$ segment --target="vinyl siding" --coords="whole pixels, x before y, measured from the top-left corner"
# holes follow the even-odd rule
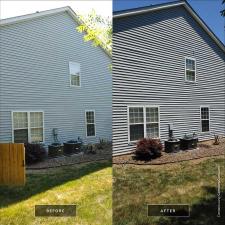
[[[156,105],[160,106],[160,137],[162,141],[168,139],[168,123],[174,123],[174,134],[178,139],[185,134],[189,134],[194,132],[198,133],[200,140],[205,140],[213,137],[214,134],[225,135],[225,57],[224,53],[201,27],[197,23],[185,9],[182,5],[174,8],[143,14],[133,16],[114,19],[113,28],[114,32],[113,37],[113,155],[126,153],[134,150],[135,146],[128,143],[128,133],[127,106],[132,105]],[[196,59],[197,70],[196,83],[185,82],[185,57],[192,57]],[[201,134],[200,108],[201,104],[210,106],[210,133]]]
[[[111,117],[112,111],[112,83],[111,74],[109,67],[111,60],[102,49],[94,47],[88,42],[84,43],[82,35],[75,30],[77,25],[70,15],[64,12],[1,27],[0,46],[1,55],[0,62],[1,69],[0,72],[0,142],[12,142],[12,130],[11,111],[28,110],[44,110],[45,142],[47,145],[53,141],[52,128],[58,128],[59,134],[59,140],[62,142],[81,137],[86,143],[91,142],[97,142],[99,138],[102,138],[111,140],[112,121]],[[86,138],[85,113],[89,109],[94,109],[96,114],[96,137],[92,138]],[[70,87],[69,61],[81,63],[81,87]]]

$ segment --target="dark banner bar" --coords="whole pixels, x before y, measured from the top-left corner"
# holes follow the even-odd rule
[[[47,217],[75,217],[76,215],[76,205],[35,205],[35,216],[38,217],[42,217],[40,216]]]
[[[158,216],[175,217],[189,217],[190,215],[190,206],[187,204],[149,204],[148,207],[148,216]]]

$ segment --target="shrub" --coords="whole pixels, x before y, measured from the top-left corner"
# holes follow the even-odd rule
[[[159,139],[156,139],[144,138],[138,141],[135,153],[137,157],[137,158],[147,160],[152,158],[156,158],[160,156],[161,156],[161,152],[163,147],[162,146]]]
[[[106,139],[99,138],[99,143],[96,144],[96,148],[99,150],[104,150],[102,149],[110,148],[112,144],[111,143],[111,142]]]
[[[43,160],[46,154],[46,151],[43,145],[39,144],[27,143],[25,143],[25,156],[26,164],[30,164],[38,162]]]
[[[92,154],[96,154],[97,153],[96,149],[97,150],[95,145],[93,144],[88,144],[87,149],[88,147],[88,153]]]

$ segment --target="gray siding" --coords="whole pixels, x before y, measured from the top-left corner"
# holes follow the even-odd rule
[[[160,106],[160,137],[162,141],[168,138],[168,124],[172,122],[174,125],[174,133],[177,138],[181,137],[185,134],[197,132],[201,141],[212,138],[214,134],[225,135],[225,55],[209,36],[196,22],[184,8],[181,6],[165,10],[115,19],[113,26],[114,31],[113,40],[113,155],[122,154],[134,150],[134,145],[129,145],[128,138],[127,106],[143,104],[146,105],[156,105]],[[197,83],[189,83],[185,82],[185,57],[195,57],[197,66]],[[210,133],[204,134],[200,132],[200,105],[209,105],[211,118],[210,123]]]
[[[0,46],[1,55],[0,64],[0,142],[12,142],[12,130],[11,111],[16,110],[44,110],[45,142],[47,145],[53,141],[52,132],[52,128],[59,128],[59,141],[65,141],[77,138],[79,135],[86,142],[96,142],[100,138],[111,139],[111,133],[112,121],[111,117],[112,111],[112,88],[111,73],[109,67],[111,60],[102,49],[93,47],[90,43],[83,43],[83,34],[78,33],[76,30],[77,23],[65,12],[5,26],[1,27]],[[94,109],[96,120],[96,138],[86,138],[85,117],[85,110]],[[77,62],[81,64],[81,88],[77,87],[70,87],[69,61]]]

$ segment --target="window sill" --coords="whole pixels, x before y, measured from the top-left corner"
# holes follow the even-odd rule
[[[198,82],[194,81],[189,81],[185,80],[185,84],[186,83],[194,84]]]
[[[128,142],[128,145],[131,146],[138,144],[137,143],[140,139],[139,140],[131,141]],[[160,137],[156,137],[158,138],[151,138],[153,139],[160,140]],[[143,138],[147,138],[149,137],[145,137]]]
[[[72,88],[81,88],[81,86],[71,85],[69,86]]]
[[[137,144],[138,140],[136,141],[132,141],[128,142],[128,146],[133,146]]]
[[[210,135],[212,133],[209,131],[205,131],[207,132],[200,132],[201,135]]]

